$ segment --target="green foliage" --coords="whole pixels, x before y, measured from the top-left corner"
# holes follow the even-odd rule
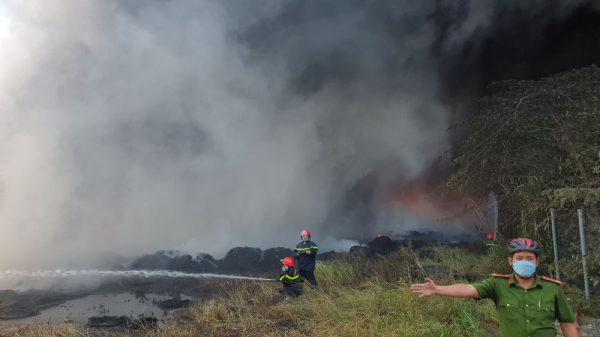
[[[450,267],[453,270],[470,279],[483,279],[489,277],[490,273],[510,273],[511,269],[507,262],[507,255],[506,250],[500,247],[491,250],[489,254],[466,254],[462,251],[448,247],[438,247],[435,251],[437,256],[443,257],[431,262]]]
[[[526,223],[535,223],[546,216],[549,207],[572,210],[583,206],[597,216],[600,197],[600,69],[592,66],[535,81],[505,81],[496,83],[492,86],[498,92],[477,101],[471,114],[457,127],[463,132],[463,140],[448,153],[454,173],[442,188],[445,193],[474,197],[484,197],[491,191],[495,191],[501,205],[500,225],[504,233],[509,236],[526,233],[531,229],[519,226]]]
[[[588,316],[596,317],[600,317],[600,299],[596,298],[593,298],[589,300],[585,300],[585,298],[581,293],[580,295],[569,299],[570,304],[574,307],[578,308],[578,311]]]

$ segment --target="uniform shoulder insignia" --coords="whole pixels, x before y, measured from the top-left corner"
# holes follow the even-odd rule
[[[508,275],[493,273],[491,273],[492,278],[493,277],[506,278],[510,278],[510,276]]]
[[[552,282],[559,285],[563,283],[561,281],[550,278],[549,277],[541,276],[541,280],[542,279],[546,281]]]

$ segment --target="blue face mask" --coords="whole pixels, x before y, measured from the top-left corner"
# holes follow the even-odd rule
[[[528,261],[517,261],[513,263],[513,269],[515,273],[522,277],[527,278],[531,276],[535,273],[536,269],[536,265],[532,262]]]

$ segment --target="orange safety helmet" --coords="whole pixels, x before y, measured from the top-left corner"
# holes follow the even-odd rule
[[[293,258],[289,257],[285,257],[285,258],[281,260],[282,264],[287,266],[292,267],[294,266],[294,262]]]
[[[493,240],[494,237],[492,233],[490,233],[486,235],[486,239],[489,241]]]
[[[311,238],[311,234],[309,230],[305,229],[301,231],[301,237],[306,235],[307,236],[310,238]]]

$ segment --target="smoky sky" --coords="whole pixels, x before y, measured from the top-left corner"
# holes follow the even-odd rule
[[[350,230],[360,232],[360,213],[370,212],[377,228],[406,229],[423,224],[401,210],[382,210],[378,199],[388,186],[418,177],[452,144],[453,136],[445,130],[462,115],[462,107],[485,90],[486,83],[503,78],[532,78],[593,63],[597,57],[598,13],[587,1],[274,1],[161,0],[141,1],[24,1],[12,3],[7,34],[0,35],[0,249],[0,268],[43,268],[62,266],[109,252],[126,255],[184,246],[219,256],[235,245],[267,247],[293,245],[302,228],[329,235],[345,238]],[[363,206],[346,202],[359,183],[369,181]],[[551,42],[563,41],[569,52]]]

